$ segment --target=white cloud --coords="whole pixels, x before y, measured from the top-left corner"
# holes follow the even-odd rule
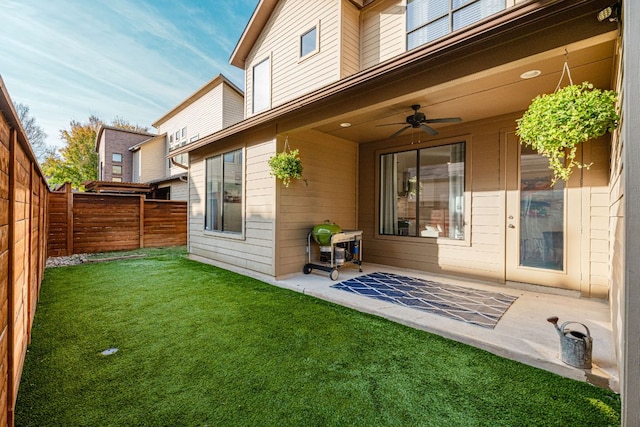
[[[212,10],[192,7],[191,3],[167,2],[161,7],[157,3],[123,0],[94,0],[90,2],[79,0],[40,1],[36,0],[3,0],[3,12],[0,16],[0,72],[13,99],[28,105],[37,122],[49,134],[48,143],[59,145],[58,134],[60,129],[67,128],[70,120],[85,121],[91,113],[107,121],[119,116],[139,125],[147,126],[215,75],[221,72],[242,87],[242,71],[228,64],[229,54],[258,0],[244,0],[240,7],[253,3],[244,13],[231,9],[228,2],[210,2]]]

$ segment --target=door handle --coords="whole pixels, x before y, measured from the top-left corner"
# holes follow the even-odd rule
[[[509,223],[508,228],[514,229],[515,227],[515,225],[511,224],[510,225]]]

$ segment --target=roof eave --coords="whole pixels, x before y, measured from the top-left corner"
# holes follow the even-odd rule
[[[244,30],[235,48],[230,57],[230,64],[244,70],[246,59],[269,19],[279,0],[260,0]]]
[[[203,96],[215,87],[221,84],[226,84],[241,96],[244,97],[244,92],[226,77],[222,74],[219,74],[206,83],[161,117],[151,124],[155,128],[156,128],[185,109]]]

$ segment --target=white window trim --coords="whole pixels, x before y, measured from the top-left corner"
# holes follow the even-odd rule
[[[313,26],[308,27],[303,31],[300,34],[298,38],[298,55],[299,57],[298,62],[302,62],[307,59],[319,53],[320,51],[320,20],[315,22]],[[316,30],[315,39],[315,49],[303,56],[302,53],[302,37],[314,29]]]
[[[267,110],[271,109],[272,105],[272,86],[273,78],[272,74],[273,68],[272,54],[270,52],[268,55],[261,57],[261,59],[253,63],[250,68],[251,72],[251,114],[254,115]],[[255,105],[255,68],[261,64],[266,61],[269,61],[268,74],[268,84],[267,106],[259,110],[256,110]]]

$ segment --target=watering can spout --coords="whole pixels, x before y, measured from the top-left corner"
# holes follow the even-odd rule
[[[562,332],[559,326],[558,325],[559,318],[557,316],[553,316],[548,318],[547,317],[547,321],[553,324],[557,332],[562,336]]]

